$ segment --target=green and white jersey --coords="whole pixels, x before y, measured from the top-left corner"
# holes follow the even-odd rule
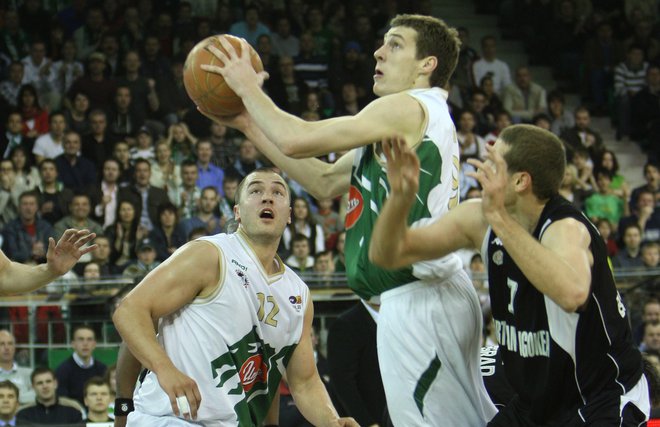
[[[443,280],[462,268],[460,259],[454,253],[439,259],[417,263],[409,267],[396,270],[386,270],[372,264],[368,258],[370,240],[376,220],[388,196],[389,186],[387,179],[385,158],[380,149],[379,143],[357,149],[354,160],[345,225],[347,230],[345,248],[346,270],[349,286],[362,298],[367,299],[399,286],[419,280]],[[420,160],[420,184],[416,202],[410,212],[407,223],[413,227],[424,226],[434,221],[459,203],[459,147],[454,126],[449,113],[447,102],[447,92],[438,88],[409,90],[409,94],[420,102],[425,112],[426,120],[424,136],[414,147]]]
[[[195,380],[200,390],[202,401],[197,420],[205,426],[250,426],[261,425],[276,392],[285,369],[301,337],[305,310],[310,298],[308,288],[301,279],[278,258],[281,269],[276,275],[268,275],[240,231],[232,235],[220,234],[199,239],[217,248],[222,272],[221,285],[213,295],[194,301],[161,320],[159,324],[159,342],[178,369]],[[136,411],[156,416],[173,416],[169,399],[160,386],[155,372],[149,372],[134,396]]]

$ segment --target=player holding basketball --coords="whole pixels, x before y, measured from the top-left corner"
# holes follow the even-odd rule
[[[380,366],[393,425],[408,426],[427,425],[482,426],[496,413],[484,390],[479,370],[479,353],[481,337],[481,313],[476,293],[457,256],[453,255],[391,271],[373,265],[368,258],[370,236],[378,214],[389,192],[379,141],[392,134],[401,134],[418,155],[423,166],[419,196],[421,203],[410,213],[409,222],[421,225],[435,221],[459,202],[458,177],[459,149],[443,89],[455,67],[460,45],[456,32],[439,19],[417,15],[400,15],[393,19],[382,46],[374,54],[376,65],[373,90],[379,97],[356,115],[313,122],[306,122],[279,109],[260,89],[264,74],[255,74],[246,56],[239,56],[228,43],[222,42],[229,55],[212,48],[224,67],[203,65],[203,69],[220,74],[242,99],[248,111],[234,118],[210,117],[244,132],[266,156],[317,198],[330,198],[350,191],[346,244],[347,276],[351,288],[364,300],[381,299],[377,340]],[[310,157],[351,149],[333,165],[314,159],[297,160],[287,157]],[[240,52],[248,51],[244,41]]]
[[[128,415],[128,426],[261,426],[264,422],[277,425],[277,413],[268,413],[284,373],[298,408],[312,424],[322,426],[358,426],[353,419],[338,417],[316,369],[311,341],[313,307],[308,288],[276,255],[281,236],[290,219],[290,194],[286,182],[273,170],[259,169],[246,176],[237,189],[234,213],[240,225],[236,233],[203,237],[184,246],[148,275],[122,302],[112,317],[129,350],[149,372],[134,393],[135,410]],[[133,390],[140,364],[126,352],[121,353],[118,368],[118,392],[122,398]],[[125,400],[115,407],[118,423],[123,423],[129,400]],[[158,338],[153,325],[158,324]]]
[[[371,258],[379,265],[395,268],[443,255],[464,247],[478,249],[487,263],[491,304],[505,374],[516,395],[488,425],[493,427],[560,426],[638,427],[648,418],[650,407],[647,381],[644,375],[641,354],[634,345],[625,308],[617,291],[608,261],[606,248],[597,230],[582,213],[557,193],[564,174],[565,158],[562,142],[550,132],[528,125],[518,125],[504,129],[493,147],[487,147],[487,161],[467,160],[479,169],[474,176],[483,187],[483,199],[463,203],[433,224],[411,229],[403,218],[419,203],[415,196],[419,187],[419,160],[400,138],[384,144],[391,192],[374,230],[371,247]]]

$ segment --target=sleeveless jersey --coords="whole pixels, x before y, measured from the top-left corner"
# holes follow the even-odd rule
[[[565,218],[572,218],[584,224],[590,234],[593,259],[591,288],[586,306],[576,312],[568,313],[534,287],[515,264],[494,232],[490,228],[483,243],[483,259],[487,262],[492,313],[507,379],[517,394],[523,408],[527,409],[535,425],[565,425],[565,419],[578,416],[587,423],[612,401],[619,405],[619,398],[638,383],[642,374],[642,355],[634,346],[625,307],[617,290],[608,262],[605,244],[594,225],[577,209],[563,198],[556,196],[550,200],[544,208],[533,236],[540,241],[548,225]]]
[[[198,412],[198,420],[208,426],[225,425],[249,426],[260,425],[278,388],[283,373],[301,337],[306,306],[309,302],[309,291],[301,279],[278,258],[281,269],[279,273],[268,277],[246,239],[238,232],[231,235],[222,234],[198,239],[215,246],[220,254],[221,276],[219,289],[212,295],[203,299],[198,298],[160,321],[158,338],[162,346],[177,368],[197,382],[203,400]],[[142,384],[135,392],[135,406],[138,411],[157,416],[173,416],[168,397],[160,387],[154,372],[149,372]]]
[[[348,206],[345,223],[347,231],[345,246],[346,272],[349,285],[359,296],[365,299],[379,295],[385,291],[417,280],[442,279],[447,278],[462,268],[460,259],[454,253],[436,260],[420,262],[408,267],[392,271],[380,268],[371,263],[368,258],[370,240],[376,220],[389,192],[384,155],[378,151],[380,144],[373,144],[356,150],[352,172]],[[459,147],[454,126],[450,116],[446,100],[448,93],[438,88],[412,90],[408,92],[423,107],[427,121],[422,140],[414,146],[421,165],[419,189],[416,202],[408,217],[408,224],[415,227],[429,224],[459,203]]]

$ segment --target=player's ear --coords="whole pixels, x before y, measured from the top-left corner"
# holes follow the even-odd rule
[[[422,61],[422,71],[423,73],[428,75],[432,74],[435,69],[436,69],[438,65],[438,61],[437,57],[433,56],[425,57]]]
[[[235,219],[239,224],[240,222],[240,209],[238,205],[234,205],[233,210]]]
[[[514,175],[514,184],[516,191],[520,192],[528,189],[532,190],[532,182],[531,175],[527,172],[519,172]]]

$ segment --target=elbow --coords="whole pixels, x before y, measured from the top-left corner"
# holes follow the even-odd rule
[[[369,260],[375,265],[382,268],[385,268],[386,258],[383,253],[383,251],[376,249],[377,245],[372,244],[370,246],[368,254]]]
[[[588,289],[585,290],[581,289],[577,289],[569,295],[568,294],[560,304],[561,308],[568,313],[572,313],[577,312],[580,308],[584,306],[588,299],[589,295]]]
[[[300,149],[300,141],[292,138],[286,138],[285,140],[277,143],[278,146],[282,153],[287,156],[293,158],[304,158],[303,154]]]

